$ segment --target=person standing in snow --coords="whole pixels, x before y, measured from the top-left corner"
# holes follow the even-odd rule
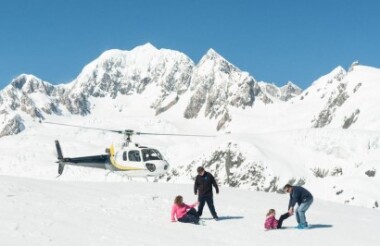
[[[298,186],[293,186],[289,184],[286,184],[283,189],[285,192],[290,194],[290,198],[289,202],[288,211],[290,215],[294,214],[294,208],[297,203],[299,205],[298,206],[296,210],[296,219],[298,223],[297,229],[303,229],[308,228],[308,222],[307,224],[305,213],[313,202],[313,197],[311,193],[309,191],[302,187]]]
[[[171,216],[171,220],[172,222],[176,222],[176,220],[183,223],[190,223],[199,224],[199,216],[194,208],[198,203],[198,202],[195,203],[191,205],[186,205],[188,204],[183,203],[183,197],[181,196],[176,196],[172,207]]]
[[[280,216],[279,220],[278,221],[275,217],[276,213],[274,209],[270,209],[268,213],[267,214],[264,226],[266,230],[275,229],[280,229],[282,228],[282,224],[284,220],[291,216],[288,212]]]
[[[202,217],[202,213],[205,204],[206,202],[212,215],[215,220],[219,220],[217,214],[215,210],[213,199],[213,191],[212,187],[213,185],[215,189],[217,194],[219,194],[219,189],[217,184],[213,175],[205,171],[206,170],[202,167],[198,167],[197,170],[198,175],[196,176],[194,186],[194,194],[197,195],[198,193],[198,199],[199,203],[198,210],[198,215]]]

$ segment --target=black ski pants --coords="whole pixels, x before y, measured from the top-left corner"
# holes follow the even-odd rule
[[[290,215],[287,211],[287,213],[281,215],[278,221],[277,229],[278,229],[282,228],[282,224],[284,220],[290,217]]]
[[[197,212],[194,208],[191,208],[187,213],[186,215],[181,218],[178,219],[179,222],[186,223],[190,223],[199,224],[199,216]]]
[[[213,197],[212,195],[210,196],[200,196],[198,199],[199,203],[198,208],[198,215],[201,216],[202,216],[203,210],[205,203],[207,203],[209,209],[214,219],[218,217],[216,212],[215,209],[213,201]]]

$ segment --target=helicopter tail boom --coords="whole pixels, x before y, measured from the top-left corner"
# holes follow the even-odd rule
[[[105,163],[109,161],[109,155],[107,154],[90,156],[72,157],[64,157],[62,151],[60,144],[58,140],[55,140],[55,145],[57,153],[58,172],[59,176],[62,174],[64,169],[65,165],[69,165],[80,166],[97,168],[106,169]]]

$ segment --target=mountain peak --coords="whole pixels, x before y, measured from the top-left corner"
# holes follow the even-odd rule
[[[108,60],[112,60],[116,58],[124,57],[130,53],[151,53],[159,50],[149,42],[148,43],[138,46],[137,46],[130,50],[110,49],[103,52],[99,57],[89,64],[87,66],[95,62],[96,63],[100,61]]]
[[[334,80],[335,81],[340,81],[343,79],[347,72],[345,70],[342,66],[338,66],[335,68],[327,74],[319,78],[312,83],[312,86],[319,86],[324,87],[328,84],[332,84]]]
[[[225,58],[223,57],[213,49],[211,47],[204,56],[204,58],[211,59],[221,58],[221,59],[225,60]]]
[[[285,85],[280,88],[294,88],[295,89],[303,91],[302,90],[298,85],[297,85],[290,81],[288,81],[286,85]]]
[[[208,67],[219,66],[225,67],[228,66],[234,69],[238,69],[228,61],[222,56],[213,49],[211,47],[203,57],[202,57],[197,66],[204,66]]]
[[[286,85],[287,86],[295,86],[295,84],[293,82],[289,81],[288,81]]]
[[[41,79],[40,79],[33,75],[29,74],[20,74],[20,75],[13,79],[11,83],[10,82],[11,86],[12,86],[17,89],[22,89],[24,85],[30,82],[31,81],[41,82]]]
[[[137,46],[130,51],[157,51],[158,49],[153,45],[149,42],[146,43],[142,45],[138,46]]]

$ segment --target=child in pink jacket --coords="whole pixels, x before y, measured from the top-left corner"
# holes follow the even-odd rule
[[[177,196],[172,207],[171,216],[171,220],[172,222],[176,222],[175,217],[177,218],[177,221],[185,223],[190,223],[199,224],[199,216],[197,212],[194,208],[198,203],[198,202],[195,203],[191,205],[186,205],[188,204],[183,203],[183,197],[181,196]]]
[[[288,212],[280,216],[279,220],[276,219],[275,216],[276,213],[274,209],[270,209],[268,213],[267,214],[264,226],[266,230],[275,229],[281,229],[283,221],[289,217],[291,216]]]

